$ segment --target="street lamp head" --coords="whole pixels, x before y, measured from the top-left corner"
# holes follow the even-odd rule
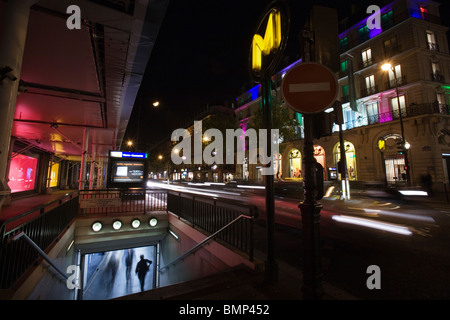
[[[159,101],[154,101],[153,104],[154,107],[158,107],[160,103]]]
[[[132,146],[133,142],[130,140],[127,142],[128,146]]]
[[[381,68],[383,71],[387,71],[391,69],[391,65],[390,63],[386,63],[382,65]]]
[[[164,157],[161,155],[159,155],[158,158],[160,160]]]

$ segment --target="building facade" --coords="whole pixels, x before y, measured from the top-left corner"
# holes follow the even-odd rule
[[[342,104],[342,126],[345,149],[348,178],[354,181],[420,185],[424,175],[431,175],[435,190],[444,191],[444,183],[449,183],[450,155],[450,57],[446,33],[448,28],[442,25],[437,1],[397,0],[382,8],[380,14],[381,29],[369,29],[366,19],[339,33],[340,55],[340,70],[337,75],[339,87],[339,99]],[[302,156],[303,152],[302,119],[301,114],[291,113],[299,119],[299,139],[281,144],[279,158],[280,166],[278,178],[302,180]],[[328,180],[339,179],[337,168],[340,157],[339,127],[335,124],[332,135],[315,140],[315,158],[324,168],[324,178]],[[253,110],[261,104],[256,87],[237,98],[236,116],[243,127],[247,126]],[[274,77],[274,82],[278,84],[286,71],[286,68]],[[279,90],[274,90],[274,95],[280,96]],[[389,63],[390,67],[381,69]]]

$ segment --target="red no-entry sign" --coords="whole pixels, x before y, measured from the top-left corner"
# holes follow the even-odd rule
[[[312,113],[317,113],[323,111],[333,105],[337,97],[338,87],[336,77],[330,69],[323,65],[315,63],[303,63],[294,67],[285,74],[282,83],[282,95],[287,105],[296,112],[307,114]]]

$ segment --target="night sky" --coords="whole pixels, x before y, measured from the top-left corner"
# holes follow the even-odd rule
[[[249,73],[249,53],[251,42],[258,20],[271,0],[214,0],[171,0],[148,64],[146,71],[130,120],[124,140],[130,139],[139,144],[138,149],[145,152],[164,138],[169,136],[174,129],[192,124],[194,115],[208,105],[231,105],[237,96],[253,86]],[[338,12],[339,19],[351,15],[356,23],[368,15],[364,12],[370,4],[382,5],[393,1],[359,0],[314,0],[308,1],[288,0],[291,12],[291,32],[285,57],[286,65],[298,59],[298,42],[295,35],[301,27],[303,17],[310,9],[313,3],[336,8]],[[449,1],[442,0],[441,15],[444,24],[448,24]],[[351,2],[357,3],[358,12],[350,13]],[[154,108],[151,103],[156,100],[160,101],[160,107]]]

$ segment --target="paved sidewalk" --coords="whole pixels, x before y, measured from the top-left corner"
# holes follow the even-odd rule
[[[74,191],[75,190],[58,190],[60,191],[55,191],[50,194],[38,194],[12,200],[10,205],[3,205],[0,209],[0,221],[8,219],[26,212],[32,209],[52,202]]]

